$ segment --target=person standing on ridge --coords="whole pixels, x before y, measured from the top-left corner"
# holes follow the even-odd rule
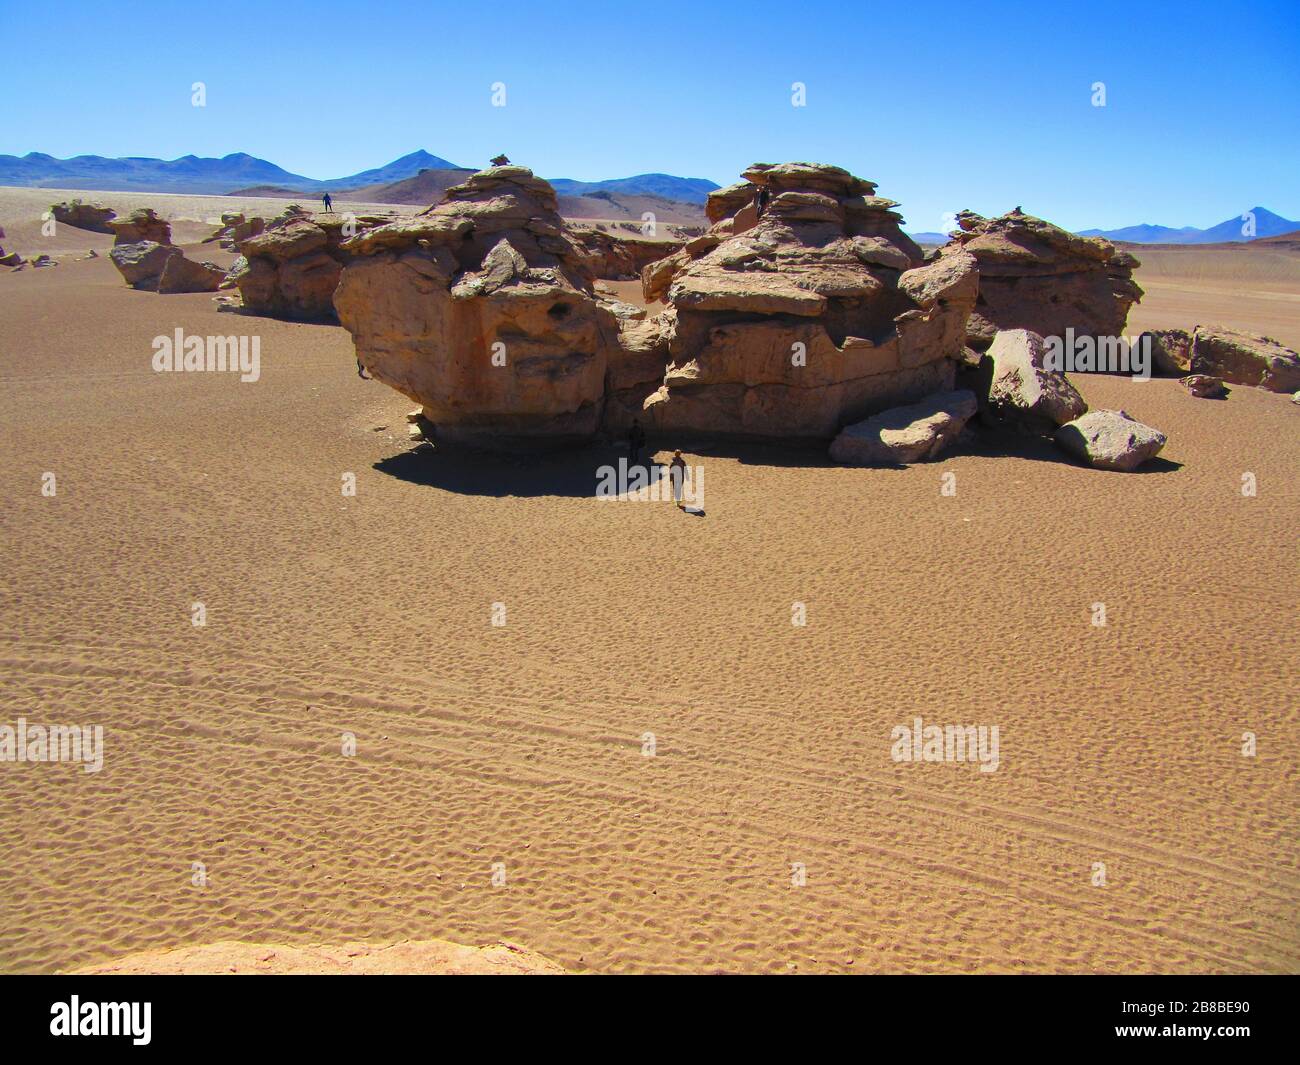
[[[327,191],[323,196],[323,204],[326,212],[332,213],[332,199],[330,194]]]

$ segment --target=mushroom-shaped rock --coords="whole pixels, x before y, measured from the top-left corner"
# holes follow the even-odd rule
[[[1094,410],[1058,428],[1052,436],[1056,444],[1068,453],[1098,469],[1128,472],[1159,454],[1167,439],[1165,434],[1134,419],[1124,411]]]
[[[420,403],[438,438],[486,446],[514,447],[546,442],[574,442],[590,438],[600,426],[610,354],[618,351],[618,320],[595,295],[589,260],[559,214],[553,188],[524,167],[500,166],[476,173],[448,191],[443,201],[412,219],[375,228],[344,243],[350,258],[343,267],[334,302],[343,325],[352,333],[358,356],[371,375]]]

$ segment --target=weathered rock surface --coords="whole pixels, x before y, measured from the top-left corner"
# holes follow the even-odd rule
[[[182,254],[178,248],[151,241],[141,241],[134,243],[116,243],[110,250],[110,259],[128,284],[137,289],[157,291],[160,278],[169,260]]]
[[[115,245],[133,244],[147,241],[163,245],[171,245],[171,235],[170,224],[165,220],[158,217],[152,208],[142,208],[132,212],[126,219],[115,219],[106,223],[115,235]]]
[[[368,228],[369,222],[337,216],[312,217],[291,209],[259,231],[235,243],[241,255],[227,276],[239,288],[245,309],[271,316],[302,320],[333,320],[336,316],[333,298],[344,263],[350,257],[343,249],[344,241]]]
[[[1044,341],[1040,335],[1024,328],[998,331],[984,356],[980,369],[987,386],[984,419],[991,424],[1007,425],[1030,433],[1051,433],[1059,426],[1078,418],[1087,410],[1087,404],[1063,372],[1044,369]]]
[[[675,254],[647,267],[641,275],[646,299],[664,298],[670,307],[658,317],[670,361],[661,384],[645,399],[643,419],[654,428],[709,436],[831,439],[844,424],[952,387],[978,285],[975,259],[957,246],[927,265],[919,248],[901,230],[893,202],[874,196],[875,185],[836,167],[819,163],[755,164],[744,173],[746,183],[710,194],[707,210],[714,227]],[[758,212],[758,191],[766,194],[765,210]]]
[[[1216,376],[1230,383],[1260,387],[1270,391],[1290,393],[1300,387],[1300,355],[1269,337],[1218,327],[1197,326],[1192,341],[1191,370],[1195,373]]]
[[[1124,411],[1094,410],[1060,427],[1053,434],[1054,441],[1064,450],[1095,468],[1128,472],[1159,454],[1166,442],[1165,434],[1134,419]]]
[[[116,212],[99,203],[84,203],[78,199],[51,205],[51,213],[56,222],[91,231],[105,233],[112,233],[109,223],[116,217]]]
[[[581,248],[588,256],[590,272],[594,278],[609,280],[639,280],[645,267],[680,250],[684,242],[659,240],[641,237],[621,237],[600,229],[572,226],[572,232]]]
[[[884,465],[913,463],[934,458],[954,441],[978,408],[975,394],[967,390],[956,390],[932,395],[919,403],[891,409],[844,428],[831,444],[830,457],[838,462],[859,465]]]
[[[1182,377],[1191,371],[1192,331],[1180,329],[1146,331],[1140,336],[1139,343],[1149,343],[1151,349],[1154,368],[1165,375]]]
[[[961,232],[955,233],[953,243],[975,256],[979,264],[980,289],[978,303],[969,320],[969,342],[981,350],[989,345],[999,330],[1028,329],[1042,336],[1064,336],[1068,327],[1078,336],[1122,336],[1130,307],[1141,299],[1142,291],[1131,277],[1139,263],[1132,255],[1099,238],[1080,237],[1043,220],[1015,211],[991,220],[968,211],[957,215]]]
[[[188,259],[182,254],[176,254],[167,259],[163,269],[159,276],[157,289],[159,293],[184,293],[216,291],[226,274],[225,270],[210,262],[195,262]]]
[[[1300,355],[1271,338],[1218,326],[1198,326],[1191,330],[1175,329],[1145,332],[1142,336],[1150,340],[1155,365],[1164,373],[1182,377],[1189,374],[1211,376],[1235,384],[1255,386],[1278,392],[1291,392],[1300,386]]]
[[[342,244],[347,259],[334,300],[342,324],[352,333],[359,358],[372,375],[421,404],[439,439],[494,446],[589,439],[600,426],[611,354],[621,366],[617,318],[595,297],[589,259],[559,214],[554,189],[522,166],[497,166],[474,174],[447,192],[444,200],[413,218],[369,229]]]
[[[1229,390],[1225,386],[1222,380],[1212,376],[1200,374],[1194,374],[1180,378],[1180,383],[1194,396],[1200,398],[1218,398],[1226,396]]]

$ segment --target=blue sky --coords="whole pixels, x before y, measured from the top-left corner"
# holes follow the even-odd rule
[[[597,179],[657,170],[729,184],[750,161],[831,161],[878,182],[882,194],[898,200],[912,230],[942,229],[944,213],[966,208],[996,214],[1015,206],[1073,228],[1149,223],[1208,226],[1256,205],[1300,219],[1300,0],[1234,3],[1050,0],[1046,3],[932,2],[915,4],[720,2],[443,2],[155,4],[100,5],[0,0],[0,35],[10,59],[0,94],[0,154],[181,156],[247,152],[311,177],[334,177],[373,167],[421,147],[461,165],[481,166],[498,151],[546,176]],[[190,85],[207,85],[207,107],[191,107]],[[806,107],[791,106],[792,83],[806,84]],[[506,85],[506,107],[490,103],[495,81]],[[1092,106],[1094,82],[1105,83],[1106,107]]]

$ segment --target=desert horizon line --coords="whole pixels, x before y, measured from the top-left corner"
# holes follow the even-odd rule
[[[305,181],[319,187],[289,189],[306,195],[330,191],[361,191],[367,184],[392,184],[415,177],[425,170],[463,170],[470,173],[487,168],[463,165],[419,147],[379,165],[335,177],[320,178],[298,173],[268,159],[240,150],[209,156],[188,153],[168,159],[161,156],[135,155],[108,156],[95,153],[59,156],[35,149],[22,154],[0,152],[0,163],[9,160],[23,162],[34,158],[67,164],[85,160],[102,160],[106,162],[172,164],[189,162],[214,163],[242,160],[264,165],[280,173],[285,179]],[[1163,233],[1204,233],[1236,218],[1244,220],[1247,215],[1263,213],[1285,222],[1295,222],[1295,228],[1300,230],[1300,220],[1257,203],[1218,221],[1201,226],[1189,223],[1178,224],[1144,221],[1109,227],[1095,225],[1076,229],[1080,234],[1109,236],[1122,231],[1157,230]],[[575,186],[602,186],[651,178],[664,178],[684,183],[713,185],[715,190],[734,184],[740,173],[754,161],[741,164],[730,182],[719,182],[713,177],[675,174],[667,170],[655,169],[613,176],[597,177],[541,176],[550,183],[570,183]],[[18,188],[45,188],[92,192],[144,192],[233,196],[245,194],[246,190],[237,188],[218,193],[179,189],[152,188],[143,183],[126,188],[98,187],[78,187],[58,184],[8,184],[0,173],[0,186]],[[428,157],[432,162],[448,164],[444,167],[431,165],[421,167],[405,175],[384,177],[382,173],[418,157]],[[705,197],[679,200],[672,195],[636,190],[626,190],[633,195],[651,195],[677,202],[702,203]],[[1060,205],[1029,209],[1030,214],[1056,217],[1067,212]],[[918,220],[911,229],[925,233],[943,233],[943,229]],[[89,176],[66,175],[73,181],[90,180]],[[339,184],[354,180],[361,182],[354,189]],[[902,203],[903,211],[908,214],[905,198]],[[579,190],[568,194],[584,195]],[[529,166],[525,161],[516,165]]]

